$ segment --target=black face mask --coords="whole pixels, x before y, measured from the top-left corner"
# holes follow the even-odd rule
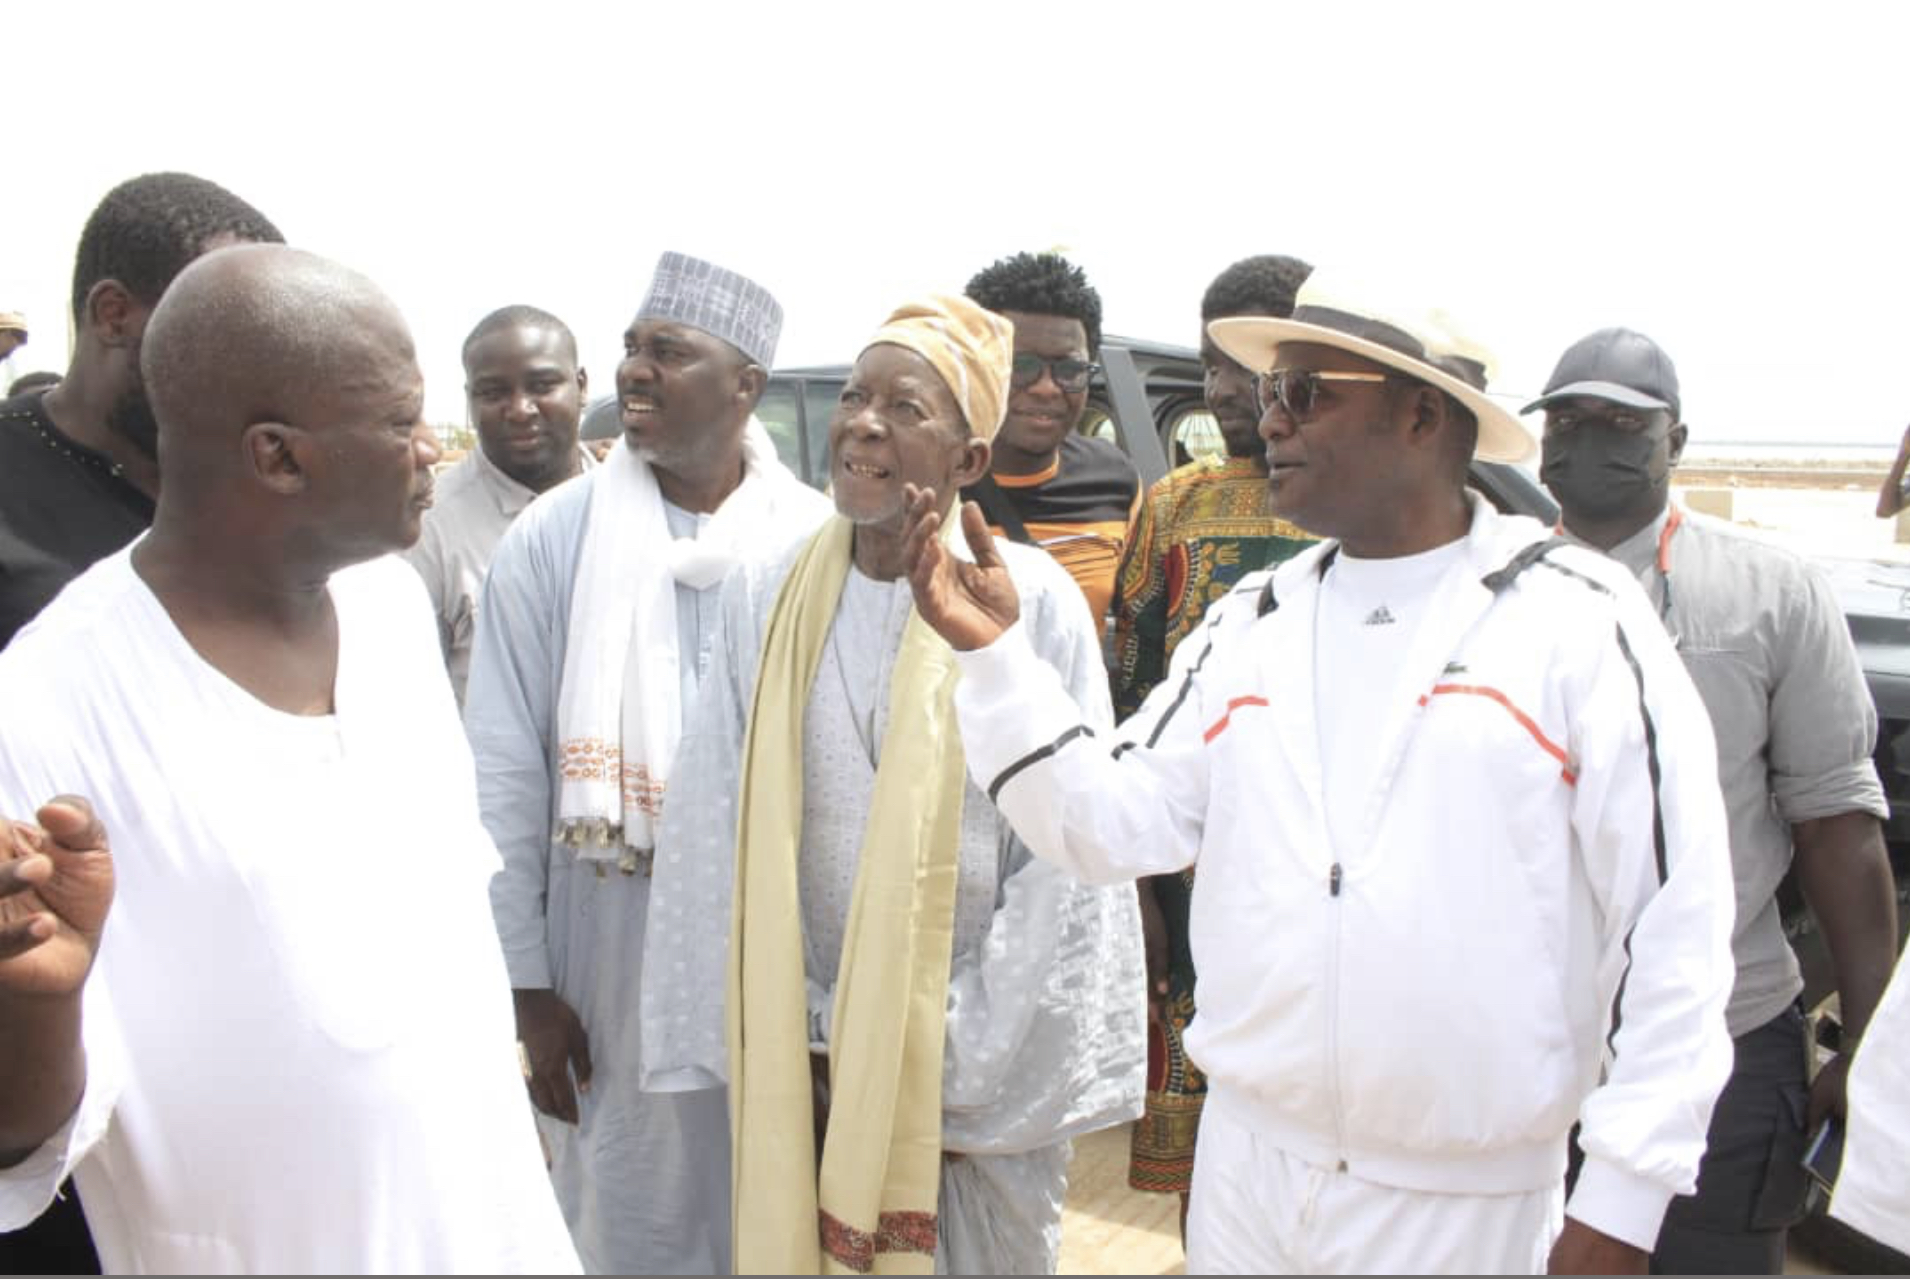
[[[1657,458],[1661,437],[1653,431],[1623,432],[1609,426],[1588,424],[1544,437],[1540,478],[1569,516],[1603,519],[1662,505],[1668,498],[1670,471],[1668,463]]]

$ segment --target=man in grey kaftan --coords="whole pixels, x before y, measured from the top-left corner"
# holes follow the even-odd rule
[[[684,1272],[725,1273],[729,1268],[727,1213],[709,1210],[729,1200],[728,1129],[725,1095],[718,1089],[640,1098],[636,1073],[639,1030],[630,978],[641,960],[652,881],[642,875],[598,874],[592,865],[550,852],[555,774],[545,746],[561,682],[576,564],[592,493],[586,476],[530,507],[499,543],[480,612],[467,693],[466,728],[484,779],[479,793],[483,818],[505,859],[491,895],[513,988],[554,988],[592,1030],[590,1087],[578,1095],[579,1122],[573,1126],[539,1112],[537,1118],[552,1157],[552,1178],[588,1270],[615,1270],[609,1259],[634,1247],[646,1255],[674,1257]],[[675,585],[684,702],[687,706],[709,658],[720,586],[698,590]],[[693,536],[697,516],[666,507],[673,535]],[[623,1187],[602,1184],[604,1168],[625,1170]]]
[[[731,1268],[729,1127],[725,1092],[712,1088],[649,1096],[639,1086],[638,977],[651,898],[650,865],[682,717],[711,663],[719,584],[728,566],[818,523],[829,504],[789,473],[751,412],[772,364],[780,310],[758,285],[712,264],[666,253],[625,339],[617,380],[626,433],[602,465],[538,498],[511,526],[493,556],[480,608],[466,693],[465,725],[476,762],[481,814],[504,859],[490,892],[556,1192],[586,1270],[615,1273],[728,1273]]]

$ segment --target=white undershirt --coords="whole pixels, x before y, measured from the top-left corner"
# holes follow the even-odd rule
[[[1347,862],[1363,851],[1377,807],[1372,793],[1381,764],[1380,737],[1402,694],[1401,677],[1413,639],[1445,577],[1464,561],[1465,541],[1461,539],[1430,551],[1390,559],[1362,559],[1340,552],[1329,568],[1322,583],[1316,616],[1314,693],[1327,829],[1336,861]]]

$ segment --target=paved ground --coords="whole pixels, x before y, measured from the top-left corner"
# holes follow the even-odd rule
[[[1059,1269],[1062,1274],[1185,1274],[1185,1266],[1179,1237],[1177,1197],[1129,1190],[1126,1183],[1129,1125],[1089,1135],[1076,1142],[1064,1215],[1063,1240]]]

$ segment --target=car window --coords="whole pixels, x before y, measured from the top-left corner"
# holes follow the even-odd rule
[[[803,383],[809,456],[807,473],[803,476],[808,482],[819,487],[826,487],[828,473],[829,427],[841,393],[843,383],[836,381],[807,380]]]
[[[795,388],[771,381],[758,402],[755,413],[775,443],[779,459],[794,471],[801,472],[801,430]]]
[[[1189,407],[1175,415],[1169,428],[1168,438],[1171,442],[1169,466],[1175,468],[1224,453],[1225,443],[1213,414],[1203,407]]]
[[[1106,409],[1097,404],[1090,403],[1085,409],[1077,427],[1077,433],[1109,442],[1119,447],[1119,439],[1115,424]]]
[[[613,440],[622,434],[621,409],[620,402],[615,395],[601,396],[591,403],[580,424],[580,438],[586,441]]]

